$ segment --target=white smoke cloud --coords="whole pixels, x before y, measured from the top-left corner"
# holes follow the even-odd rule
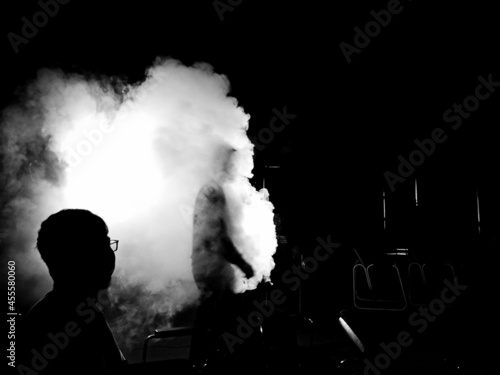
[[[263,280],[267,281],[274,266],[272,257],[277,246],[273,215],[273,207],[265,190],[258,192],[249,183],[253,167],[253,146],[246,134],[250,117],[229,94],[229,82],[225,76],[214,73],[211,66],[204,64],[187,67],[172,59],[162,59],[148,69],[145,81],[131,86],[118,79],[88,78],[52,70],[41,70],[36,81],[26,89],[20,104],[8,108],[3,112],[2,131],[4,197],[1,220],[6,223],[2,242],[11,258],[16,260],[26,283],[31,279],[31,298],[39,298],[49,289],[50,281],[46,268],[34,248],[36,234],[41,222],[51,214],[65,208],[85,208],[102,217],[110,229],[110,237],[120,240],[114,284],[111,291],[121,306],[112,327],[119,329],[117,340],[131,344],[146,329],[152,330],[168,324],[170,318],[184,306],[194,303],[199,295],[191,274],[192,215],[195,198],[200,188],[210,177],[215,155],[220,147],[228,145],[236,149],[235,180],[226,188],[229,209],[234,219],[231,229],[233,240],[245,259],[254,268],[255,276],[247,281],[241,271],[237,269],[238,283],[233,288],[238,292],[254,288]]]

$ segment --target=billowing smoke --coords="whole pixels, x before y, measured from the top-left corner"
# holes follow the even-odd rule
[[[51,70],[41,70],[36,80],[20,93],[20,102],[4,110],[2,121],[2,242],[10,259],[14,259],[18,266],[17,273],[27,288],[22,291],[33,302],[50,289],[51,281],[46,268],[34,247],[39,224],[51,214],[65,208],[85,208],[102,217],[110,229],[110,238],[119,240],[115,278],[111,289],[116,315],[111,325],[121,344],[135,344],[154,329],[168,326],[172,316],[184,307],[196,303],[198,291],[194,283],[191,268],[193,206],[199,189],[211,178],[218,162],[216,156],[222,147],[236,148],[236,163],[231,184],[226,187],[229,209],[233,219],[231,236],[242,256],[253,268],[255,275],[249,280],[237,269],[238,282],[232,288],[237,292],[243,292],[268,279],[274,265],[272,256],[276,248],[276,238],[273,220],[273,207],[265,190],[258,192],[249,182],[253,167],[253,147],[246,134],[249,118],[234,98],[228,96],[229,82],[225,76],[214,73],[209,65],[202,63],[189,68],[174,60],[163,59],[156,62],[148,71],[144,82],[132,85],[116,78],[88,77]]]

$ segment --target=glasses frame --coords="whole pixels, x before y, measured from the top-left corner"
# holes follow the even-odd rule
[[[110,246],[113,252],[117,252],[118,248],[119,240],[110,240]]]

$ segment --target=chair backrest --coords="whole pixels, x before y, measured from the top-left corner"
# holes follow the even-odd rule
[[[382,263],[374,263],[367,266],[359,263],[353,267],[353,296],[354,304],[358,309],[375,310],[402,311],[407,307],[406,297],[398,267],[394,264],[380,262]]]
[[[417,306],[426,306],[435,298],[439,298],[441,292],[444,287],[444,281],[447,280],[452,283],[457,279],[453,265],[445,263],[424,263],[424,264],[413,262],[408,267],[408,275],[409,273],[408,283],[409,299],[411,304]]]

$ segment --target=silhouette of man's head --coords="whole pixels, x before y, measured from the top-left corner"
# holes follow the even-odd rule
[[[87,210],[77,209],[65,209],[49,216],[42,224],[38,233],[37,246],[42,258],[47,265],[54,282],[54,288],[60,286],[91,291],[97,291],[108,287],[115,267],[115,255],[110,246],[110,240],[106,223],[98,216]]]

